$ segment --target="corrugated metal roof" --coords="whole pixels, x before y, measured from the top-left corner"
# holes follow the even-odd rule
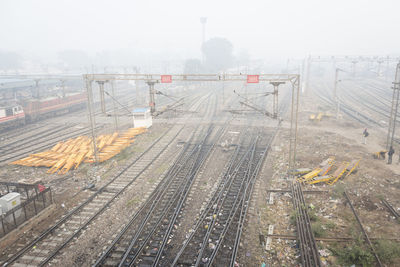
[[[35,81],[31,79],[19,79],[9,78],[11,79],[0,78],[0,90],[28,87],[35,86]],[[57,80],[40,80],[39,85],[55,84],[59,84],[61,82]]]

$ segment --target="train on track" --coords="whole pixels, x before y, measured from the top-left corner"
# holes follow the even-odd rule
[[[7,129],[13,128],[45,118],[51,117],[67,113],[72,111],[81,109],[85,107],[87,102],[86,93],[74,93],[61,97],[53,97],[42,99],[31,99],[17,102],[13,104],[0,106],[0,131]]]

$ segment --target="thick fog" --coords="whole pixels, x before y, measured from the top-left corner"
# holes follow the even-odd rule
[[[4,62],[12,60],[40,62],[46,64],[61,62],[72,54],[79,59],[77,63],[86,62],[101,65],[136,65],[135,62],[146,63],[154,61],[165,61],[169,64],[191,58],[201,59],[202,29],[199,17],[207,17],[206,30],[206,40],[215,37],[221,37],[231,42],[235,56],[245,55],[253,59],[271,58],[285,60],[292,57],[302,58],[310,54],[315,55],[397,55],[400,47],[400,39],[397,33],[400,23],[399,9],[400,3],[395,0],[350,1],[346,0],[323,1],[319,0],[285,0],[213,1],[209,0],[195,1],[182,0],[158,1],[115,0],[111,1],[87,0],[1,0],[0,5],[0,56]]]

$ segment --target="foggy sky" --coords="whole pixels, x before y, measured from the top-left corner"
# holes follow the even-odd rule
[[[183,57],[200,57],[201,31],[200,17],[207,16],[206,39],[213,37],[224,37],[231,41],[236,52],[246,49],[253,58],[276,57],[302,57],[309,54],[318,55],[377,55],[398,54],[400,45],[399,29],[400,19],[398,13],[400,5],[396,0],[363,1],[359,0],[303,0],[251,0],[245,1],[219,0],[203,0],[199,1],[183,0],[169,0],[149,1],[125,0],[0,0],[0,50],[22,51],[26,53],[44,55],[70,49],[77,49],[93,53],[108,50],[133,51]]]

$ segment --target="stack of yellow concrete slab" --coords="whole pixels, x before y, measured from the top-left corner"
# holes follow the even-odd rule
[[[54,147],[49,150],[40,153],[32,154],[25,158],[12,162],[11,164],[27,166],[41,167],[49,167],[48,173],[54,173],[58,171],[59,174],[65,174],[72,168],[77,169],[82,162],[91,163],[95,162],[92,140],[89,136],[80,136],[79,137],[62,142],[57,143]],[[96,138],[96,142],[98,154],[98,161],[103,162],[113,157],[118,154],[124,149],[134,142],[134,137],[145,132],[146,128],[140,127],[142,128],[131,128],[120,134],[116,132],[112,134],[107,134],[101,135]]]

